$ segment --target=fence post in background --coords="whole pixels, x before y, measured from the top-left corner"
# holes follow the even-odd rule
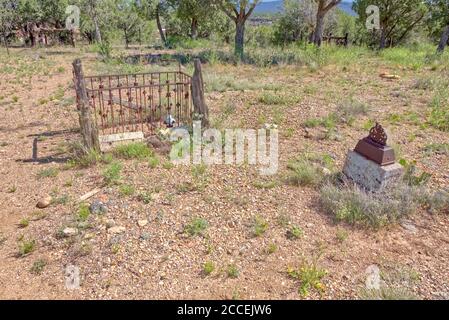
[[[74,82],[75,86],[77,101],[77,107],[79,115],[79,120],[82,138],[83,138],[83,143],[87,150],[94,150],[100,152],[100,147],[98,133],[98,129],[96,123],[91,114],[89,101],[85,84],[82,66],[80,59],[74,59],[73,64]]]
[[[208,117],[209,115],[208,108],[205,102],[204,93],[204,84],[203,79],[200,59],[194,59],[194,73],[192,79],[192,88],[191,86],[192,93],[192,97],[194,108],[194,114],[201,116],[201,121],[202,127],[209,128],[209,121]]]

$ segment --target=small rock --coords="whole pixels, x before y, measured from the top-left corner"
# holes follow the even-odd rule
[[[54,199],[50,196],[47,197],[42,199],[38,201],[37,206],[36,204],[37,208],[38,208],[42,209],[48,207],[52,202],[53,200]]]
[[[141,227],[143,227],[147,225],[148,224],[148,220],[138,220],[138,225]]]
[[[108,209],[104,203],[101,201],[99,200],[95,200],[90,204],[89,209],[92,214],[96,214],[98,215],[107,213]]]
[[[64,236],[69,237],[76,235],[78,233],[78,229],[69,227],[68,227],[63,230],[63,232]]]
[[[126,228],[122,226],[115,226],[117,227],[112,227],[108,229],[108,233],[111,234],[117,234],[124,233],[126,230]]]
[[[406,220],[401,222],[401,226],[407,231],[411,233],[417,233],[418,231],[416,227],[416,226],[413,225],[411,221]]]
[[[84,237],[85,240],[89,240],[94,238],[96,236],[92,233],[86,233]]]
[[[150,238],[150,233],[145,232],[141,234],[139,239],[143,241],[149,240]]]
[[[107,228],[111,228],[115,226],[115,221],[113,219],[109,219],[105,221],[107,222],[105,223]]]
[[[366,269],[365,274],[367,275],[365,283],[366,289],[370,290],[374,289],[375,290],[379,290],[380,288],[380,283],[381,279],[380,274],[380,270],[378,266],[376,265],[371,265]]]

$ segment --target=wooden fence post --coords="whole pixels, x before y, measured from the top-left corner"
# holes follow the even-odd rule
[[[89,150],[94,150],[100,152],[100,147],[98,133],[98,129],[96,123],[91,114],[89,101],[85,84],[82,66],[80,59],[76,59],[73,61],[74,81],[77,99],[77,106],[79,114],[79,120],[84,146]]]
[[[208,108],[205,102],[204,93],[204,84],[203,79],[200,59],[194,59],[194,73],[192,79],[192,85],[191,89],[192,93],[192,97],[194,108],[194,113],[201,116],[202,127],[209,127],[209,118],[208,120],[209,115]]]

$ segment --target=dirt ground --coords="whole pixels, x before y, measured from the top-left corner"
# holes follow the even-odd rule
[[[259,69],[252,66],[204,65],[208,103],[213,123],[225,128],[259,128],[265,123],[279,122],[280,138],[280,171],[275,177],[261,178],[256,167],[223,165],[206,168],[207,183],[203,189],[182,191],[179,186],[192,181],[191,167],[184,166],[169,168],[161,155],[161,164],[152,169],[146,161],[123,160],[122,179],[136,190],[134,195],[125,195],[115,186],[102,187],[103,164],[84,169],[66,168],[67,155],[66,144],[78,140],[78,121],[73,95],[71,63],[75,57],[81,57],[87,74],[96,73],[98,66],[95,55],[79,49],[54,48],[34,50],[13,48],[9,58],[2,52],[0,64],[0,298],[7,299],[352,299],[363,298],[367,268],[373,264],[379,266],[385,286],[405,291],[420,299],[449,299],[449,214],[429,214],[423,210],[402,222],[376,230],[336,222],[320,208],[318,190],[282,183],[289,160],[306,151],[331,155],[336,170],[343,168],[346,152],[368,133],[364,125],[368,119],[378,120],[387,128],[390,143],[400,152],[400,158],[416,161],[418,168],[432,174],[431,187],[449,188],[449,158],[448,154],[424,152],[424,146],[434,143],[448,143],[449,134],[424,126],[432,93],[414,86],[416,81],[437,74],[443,70],[395,68],[379,59],[371,59],[346,66],[330,65],[314,71],[302,67],[282,66]],[[303,128],[304,120],[327,115],[350,97],[371,106],[369,114],[358,117],[352,125],[339,125],[336,139],[317,139]],[[100,186],[102,191],[87,201],[102,200],[109,210],[103,215],[91,215],[86,226],[74,237],[58,238],[58,231],[71,223],[78,209],[77,199],[82,195]],[[299,267],[303,261],[314,262],[327,272],[322,281],[323,291],[311,290],[307,297],[298,293],[300,282],[287,274],[288,267]],[[208,85],[222,77],[259,85],[238,90],[216,90]],[[190,237],[183,232],[184,226],[199,216],[208,222],[207,235]],[[65,287],[66,269],[70,264],[79,268],[82,283],[78,289],[70,290]],[[251,234],[254,217],[262,217],[267,223],[267,231],[257,238]],[[266,92],[288,98],[287,104],[268,105],[260,97]],[[34,240],[35,250],[22,256],[18,255],[18,244]],[[36,202],[49,195],[58,200],[45,209],[36,209]],[[293,224],[303,230],[303,236],[293,240],[285,235]],[[378,77],[383,71],[398,74],[401,79],[389,80]],[[203,266],[208,260],[216,266],[210,275],[204,275]],[[151,201],[144,203],[135,195],[141,192],[151,193]],[[124,232],[116,234],[109,233],[108,224],[124,227]],[[277,183],[263,189],[258,181]],[[33,266],[43,261],[45,265],[38,273]],[[147,225],[139,226],[138,220],[147,220]],[[234,277],[228,266],[235,266]],[[277,90],[267,90],[274,84]]]

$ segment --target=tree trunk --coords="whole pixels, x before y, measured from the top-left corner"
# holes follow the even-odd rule
[[[192,85],[191,87],[193,104],[194,106],[194,114],[200,116],[201,120],[202,127],[209,128],[209,121],[208,117],[209,115],[208,108],[205,102],[204,93],[204,85],[201,67],[201,63],[199,59],[194,59],[194,73],[192,77]]]
[[[244,55],[244,41],[245,25],[245,21],[243,20],[238,20],[236,23],[235,45],[235,54],[239,59],[243,59]]]
[[[192,18],[191,27],[191,38],[193,39],[197,39],[198,33],[198,22],[196,18]]]
[[[322,13],[318,12],[316,19],[316,23],[315,30],[313,36],[313,43],[318,46],[321,46],[323,29],[324,27],[324,16]]]
[[[386,48],[387,37],[386,36],[386,31],[383,27],[381,31],[380,43],[379,47],[381,50]]]
[[[449,25],[447,26],[446,26],[443,32],[438,46],[437,51],[441,53],[445,50],[446,45],[448,44],[449,38]]]
[[[83,143],[87,150],[94,150],[100,152],[100,148],[97,125],[91,114],[89,99],[88,99],[82,67],[80,59],[73,60],[74,79],[77,101],[77,106],[79,114],[79,121],[81,130],[81,134],[83,139]]]
[[[124,29],[125,46],[126,49],[130,48],[129,47],[129,42],[128,35],[126,29]]]
[[[2,35],[4,43],[7,53],[8,57],[10,55],[9,50],[9,48],[6,34],[3,34],[3,37]]]
[[[166,39],[162,26],[160,16],[160,4],[158,4],[156,8],[156,19],[157,25],[161,39],[162,43],[163,41],[164,46],[167,46],[167,42]]]
[[[98,22],[96,15],[95,15],[93,19],[94,24],[95,28],[95,37],[97,42],[101,44],[102,42],[102,38],[101,33]]]

